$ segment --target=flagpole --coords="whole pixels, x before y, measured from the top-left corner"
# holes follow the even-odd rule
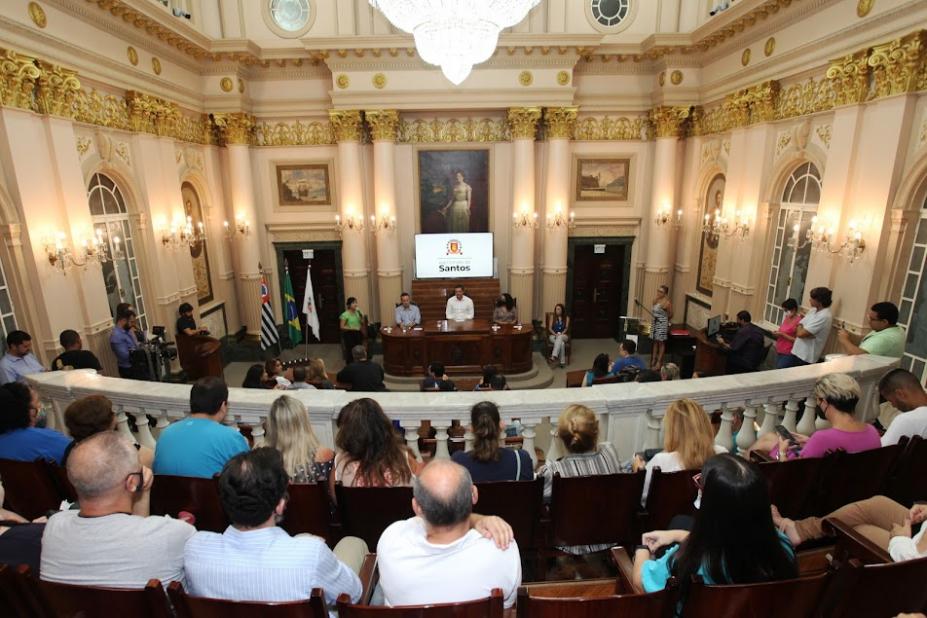
[[[305,326],[306,333],[305,340],[305,356],[308,361],[309,355],[309,316],[304,313],[306,315]],[[311,260],[306,260],[308,261],[307,268],[307,278],[311,276]],[[306,290],[304,290],[304,301],[305,299]]]

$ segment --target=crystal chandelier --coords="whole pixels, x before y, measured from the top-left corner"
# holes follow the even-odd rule
[[[446,78],[457,86],[470,74],[473,65],[486,61],[495,51],[500,30],[518,24],[541,0],[369,0],[370,4],[381,12],[396,27],[413,35],[418,53],[425,62],[440,66]]]

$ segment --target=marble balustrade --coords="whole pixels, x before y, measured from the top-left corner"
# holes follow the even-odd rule
[[[374,396],[389,417],[402,425],[408,445],[418,453],[417,441],[420,422],[428,419],[436,430],[437,456],[448,457],[449,429],[455,419],[467,426],[471,405],[488,399],[498,404],[504,420],[521,419],[525,449],[536,460],[535,444],[548,442],[539,438],[538,431],[541,426],[552,433],[546,457],[559,458],[563,448],[550,425],[565,407],[576,402],[592,408],[600,417],[600,440],[610,440],[624,460],[640,449],[661,447],[661,420],[668,403],[685,396],[697,401],[709,412],[721,411],[721,425],[715,442],[726,447],[731,444],[733,411],[742,407],[746,421],[737,436],[738,447],[744,448],[779,424],[808,435],[825,425],[815,418],[814,401],[809,396],[817,379],[828,373],[845,372],[859,380],[864,394],[857,413],[868,421],[878,416],[877,382],[898,360],[868,355],[842,358],[805,367],[702,379],[655,383],[610,384],[579,389],[554,388],[516,391],[439,393],[358,393],[318,390],[286,392],[306,404],[314,430],[322,443],[333,448],[336,416],[343,405],[361,396]],[[74,400],[90,394],[104,394],[115,404],[119,431],[142,445],[154,447],[162,429],[188,413],[189,385],[134,381],[101,376],[87,369],[65,372],[49,372],[28,377],[39,393],[48,414],[48,426],[66,432],[63,420],[64,409]],[[234,388],[230,387],[228,425],[251,424],[256,446],[264,442],[263,424],[272,402],[284,392]],[[127,417],[134,416],[137,432],[131,432]],[[158,419],[154,427],[149,427],[148,416]],[[468,432],[462,439],[469,444],[473,436]]]

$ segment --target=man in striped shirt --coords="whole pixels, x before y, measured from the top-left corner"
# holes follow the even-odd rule
[[[326,602],[332,605],[340,594],[347,593],[355,603],[361,596],[362,586],[357,574],[368,548],[361,539],[350,537],[343,538],[332,552],[321,538],[309,535],[291,536],[276,524],[282,519],[285,508],[288,479],[280,452],[272,448],[264,447],[237,455],[228,462],[219,479],[220,494],[224,509],[232,523],[222,534],[204,531],[198,532],[187,542],[184,555],[187,589],[191,595],[240,601],[280,602],[307,599],[314,587],[322,588]]]

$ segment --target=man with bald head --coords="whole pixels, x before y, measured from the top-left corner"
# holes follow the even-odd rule
[[[68,584],[142,589],[152,577],[166,584],[172,581],[184,581],[183,556],[185,543],[196,531],[185,522],[161,516],[148,516],[148,497],[153,478],[151,470],[140,465],[137,449],[115,432],[101,432],[81,441],[71,452],[67,461],[68,477],[77,492],[80,509],[59,512],[49,518],[42,538],[41,575],[42,580]]]
[[[396,606],[469,601],[488,597],[494,588],[502,588],[505,607],[513,607],[521,580],[520,556],[510,527],[498,517],[477,515],[471,512],[479,497],[467,469],[447,459],[436,459],[427,465],[419,476],[414,479],[412,507],[416,517],[394,523],[381,534],[377,549],[380,581],[386,605]]]

